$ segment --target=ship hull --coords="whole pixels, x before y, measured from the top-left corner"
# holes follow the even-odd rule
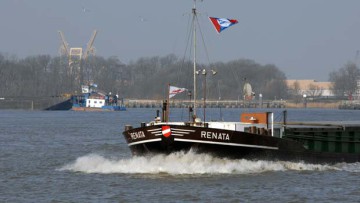
[[[160,153],[167,154],[174,152],[192,150],[199,153],[207,153],[219,157],[224,157],[234,159],[248,159],[261,160],[302,161],[310,163],[327,163],[350,162],[356,162],[360,161],[360,155],[347,153],[328,153],[316,152],[305,149],[301,143],[294,140],[278,138],[266,135],[261,135],[238,131],[218,129],[202,127],[165,125],[170,129],[170,135],[164,136],[164,125],[157,125],[153,126],[146,126],[125,131],[123,134],[133,155],[139,155],[156,154]]]
[[[87,107],[76,107],[74,106],[70,109],[73,111],[89,111],[96,112],[113,111],[126,111],[126,108],[125,107],[117,106],[111,106],[104,108]]]

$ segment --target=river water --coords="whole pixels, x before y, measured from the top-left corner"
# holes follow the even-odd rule
[[[203,154],[196,154],[192,152],[181,152],[168,155],[159,155],[151,157],[132,157],[122,134],[125,124],[137,126],[154,118],[156,109],[130,109],[124,112],[93,112],[0,110],[0,202],[195,202],[360,202],[360,163],[328,165],[305,164],[301,162],[284,162],[233,160],[222,159]],[[335,121],[342,122],[358,120],[360,124],[360,111],[317,109],[288,109],[288,121]],[[207,120],[214,120],[237,121],[241,112],[247,109],[207,109]],[[174,109],[171,115],[171,120],[188,119],[188,113],[182,109]],[[276,119],[281,120],[281,109],[273,109]]]

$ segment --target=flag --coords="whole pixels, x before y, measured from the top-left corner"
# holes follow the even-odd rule
[[[162,126],[162,133],[164,137],[169,137],[171,134],[171,130],[170,126]]]
[[[214,26],[217,32],[219,33],[229,27],[237,23],[238,23],[238,21],[234,19],[218,18],[213,17],[209,17],[210,20]]]
[[[83,85],[81,86],[82,90],[82,93],[89,93],[89,86],[85,85]]]
[[[181,88],[173,86],[170,86],[169,89],[169,98],[171,98],[177,94],[181,93],[187,90],[186,88]]]

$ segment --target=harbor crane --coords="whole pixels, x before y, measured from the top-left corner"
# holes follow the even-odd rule
[[[65,39],[64,35],[62,31],[58,31],[60,35],[62,44],[61,45],[60,50],[60,54],[64,55],[69,56],[69,49],[68,44]]]
[[[93,44],[97,34],[97,30],[94,30],[89,42],[88,43],[86,49],[84,53],[84,56],[83,56],[85,60],[87,59],[90,54],[95,55],[95,47],[94,49]]]
[[[61,40],[60,51],[61,56],[66,56],[68,61],[68,72],[69,76],[73,76],[75,81],[75,83],[80,84],[81,82],[81,74],[82,70],[81,64],[83,60],[87,60],[90,55],[95,55],[95,49],[93,45],[97,34],[97,30],[94,30],[85,50],[84,52],[82,47],[69,47],[69,45],[66,40],[63,32],[61,31],[57,31],[60,35]]]
[[[72,58],[76,58],[81,60],[82,58],[86,60],[89,56],[90,55],[95,55],[95,49],[93,45],[97,34],[97,30],[94,30],[92,35],[90,39],[84,52],[83,53],[83,49],[80,47],[71,47],[70,49],[69,45],[65,39],[65,37],[62,31],[58,31],[60,35],[61,40],[60,53],[62,55],[68,56],[69,58],[69,65],[72,61],[73,63]]]

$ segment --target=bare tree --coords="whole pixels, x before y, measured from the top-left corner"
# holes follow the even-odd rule
[[[360,76],[360,69],[353,63],[349,63],[337,71],[334,71],[329,74],[329,78],[332,83],[333,81],[333,85],[332,90],[337,96],[344,96],[353,94],[356,91],[357,87],[357,81],[359,80]]]
[[[323,89],[318,86],[314,84],[309,84],[308,89],[306,92],[307,95],[311,97],[317,97],[322,96],[323,92]]]
[[[290,94],[291,98],[293,98],[295,102],[295,103],[299,103],[301,101],[302,95],[300,94],[302,94],[300,86],[300,83],[297,81],[295,81],[291,87],[290,90]]]

